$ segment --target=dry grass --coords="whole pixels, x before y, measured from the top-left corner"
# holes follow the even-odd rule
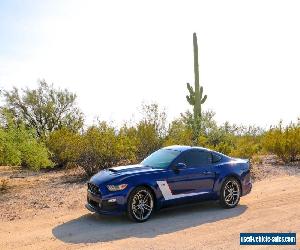
[[[0,192],[4,192],[8,190],[9,186],[9,180],[5,178],[6,179],[1,179],[0,182]]]

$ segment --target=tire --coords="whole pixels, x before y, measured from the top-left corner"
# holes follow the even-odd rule
[[[154,199],[152,193],[148,188],[144,187],[136,187],[131,193],[128,199],[127,206],[127,214],[130,220],[134,221],[135,222],[144,222],[148,220],[152,214],[152,213],[154,209]]]
[[[236,178],[232,177],[230,177],[225,180],[221,188],[220,195],[220,205],[225,208],[233,208],[237,206],[239,202],[241,194],[241,187],[239,182]]]

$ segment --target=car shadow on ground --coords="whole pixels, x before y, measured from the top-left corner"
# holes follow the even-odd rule
[[[245,212],[248,206],[240,205],[232,209],[223,209],[215,202],[205,202],[195,204],[171,208],[161,210],[156,213],[145,223],[135,223],[130,221],[124,216],[106,216],[88,213],[80,217],[57,226],[52,231],[53,235],[58,239],[66,243],[89,243],[104,242],[132,237],[147,238],[151,238],[159,235],[166,234],[205,224],[238,216]]]

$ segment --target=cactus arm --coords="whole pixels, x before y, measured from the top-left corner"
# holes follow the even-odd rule
[[[186,97],[189,104],[193,106],[195,103],[195,93],[192,86],[188,83],[187,82],[187,87],[189,92],[189,96],[187,95]]]
[[[187,95],[186,98],[189,104],[193,106],[195,102],[194,98],[190,96]]]
[[[202,97],[203,91],[203,87],[201,85],[200,90],[200,97]]]
[[[207,95],[205,95],[201,100],[201,104],[202,104],[206,101],[207,97]]]
[[[187,88],[190,94],[190,95],[194,95],[194,91],[192,86],[188,83],[187,84]]]

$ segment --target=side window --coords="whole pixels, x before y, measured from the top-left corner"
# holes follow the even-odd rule
[[[205,151],[195,150],[189,150],[191,151],[187,151],[184,155],[185,162],[187,165],[188,166],[196,167],[197,166],[206,166],[212,163],[212,157],[210,153]]]
[[[187,163],[184,156],[182,155],[184,154],[180,154],[177,158],[173,163],[173,165],[175,165],[179,163],[185,163],[187,166]]]
[[[218,154],[214,153],[212,153],[212,163],[216,163],[220,161],[222,158],[222,156]]]

